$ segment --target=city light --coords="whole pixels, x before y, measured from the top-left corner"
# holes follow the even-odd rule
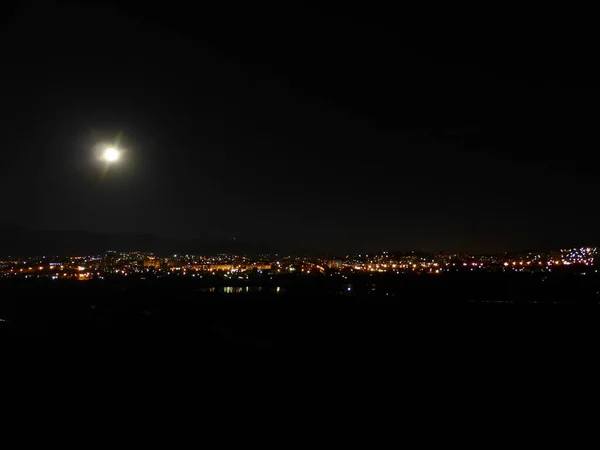
[[[164,257],[137,251],[122,252],[108,251],[104,254],[57,257],[43,256],[0,260],[0,278],[15,278],[65,280],[99,280],[121,278],[144,280],[158,279],[168,274],[172,279],[181,278],[200,280],[204,274],[215,280],[225,280],[247,286],[267,280],[289,277],[313,278],[322,277],[344,280],[364,274],[374,278],[392,276],[428,276],[451,277],[453,273],[474,273],[488,272],[541,274],[553,271],[578,274],[576,276],[597,274],[597,265],[598,247],[579,247],[541,252],[492,255],[478,255],[402,252],[382,252],[368,255],[356,254],[329,258],[305,256],[256,255],[252,256],[231,254],[203,255],[181,254]],[[357,284],[352,292],[357,292]]]

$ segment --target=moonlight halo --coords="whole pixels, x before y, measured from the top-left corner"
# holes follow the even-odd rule
[[[114,147],[107,147],[102,155],[102,159],[107,162],[112,163],[113,163],[119,160],[120,156],[120,154],[119,150]]]

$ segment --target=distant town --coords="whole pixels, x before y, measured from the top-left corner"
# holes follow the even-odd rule
[[[225,280],[248,281],[259,278],[271,278],[283,275],[305,275],[346,277],[353,274],[386,274],[393,275],[420,274],[438,276],[455,272],[549,272],[566,269],[581,275],[598,273],[598,246],[496,255],[436,254],[417,252],[393,252],[383,251],[373,254],[350,254],[332,258],[270,254],[251,256],[231,254],[220,254],[212,256],[193,255],[189,254],[160,257],[154,254],[135,251],[124,252],[108,251],[99,255],[7,257],[0,260],[0,278],[46,278],[51,280],[72,279],[84,281],[120,277],[134,277],[142,280],[169,277],[184,277],[191,278],[214,277]]]
[[[428,313],[430,306],[518,304],[555,304],[600,305],[600,260],[597,246],[491,255],[429,253],[414,251],[384,251],[324,257],[270,253],[247,255],[224,253],[210,255],[174,254],[169,256],[137,251],[108,251],[93,255],[0,257],[0,331],[20,335],[45,335],[54,333],[70,335],[127,335],[187,336],[213,346],[213,342],[245,341],[243,337],[232,338],[227,324],[232,324],[244,336],[259,336],[266,331],[269,341],[301,342],[311,324],[321,327],[315,342],[329,339],[331,329],[343,324],[347,336],[362,330],[376,336],[384,322],[383,330],[410,329],[413,318],[427,328],[427,317],[439,317],[438,324],[452,334],[454,328],[439,315]],[[363,317],[370,310],[371,319]],[[393,308],[379,309],[383,305]]]

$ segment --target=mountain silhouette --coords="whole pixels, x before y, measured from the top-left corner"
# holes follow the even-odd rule
[[[61,255],[72,255],[101,254],[107,250],[152,252],[161,255],[189,253],[201,254],[228,253],[246,254],[272,252],[273,250],[267,243],[236,240],[225,240],[193,239],[161,237],[148,233],[101,233],[78,230],[31,230],[14,224],[2,224],[0,228],[0,256]]]

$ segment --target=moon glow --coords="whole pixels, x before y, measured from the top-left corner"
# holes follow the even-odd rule
[[[110,147],[105,150],[103,154],[103,158],[106,162],[113,163],[119,160],[120,156],[120,152],[115,148],[114,147]]]

